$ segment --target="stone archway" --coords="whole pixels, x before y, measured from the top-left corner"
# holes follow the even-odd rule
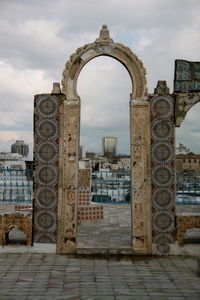
[[[59,152],[59,172],[58,195],[58,223],[57,246],[57,252],[62,253],[76,252],[76,235],[78,184],[78,155],[80,135],[80,99],[77,93],[77,81],[79,73],[86,63],[95,57],[103,55],[113,57],[123,64],[129,73],[132,81],[132,90],[130,96],[130,134],[131,156],[132,190],[132,240],[133,252],[138,253],[151,253],[152,246],[151,219],[151,177],[150,154],[150,104],[147,100],[147,95],[146,80],[145,76],[146,72],[141,61],[138,58],[129,48],[119,43],[114,43],[110,36],[106,25],[103,25],[99,36],[94,43],[89,44],[77,49],[76,53],[72,54],[63,71],[62,88],[62,92],[66,98],[60,105],[60,113]]]

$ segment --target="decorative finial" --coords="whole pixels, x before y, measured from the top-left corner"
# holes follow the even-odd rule
[[[96,43],[110,43],[114,41],[110,38],[110,36],[109,31],[106,24],[103,24],[101,29],[100,31],[99,38],[96,39]]]
[[[61,93],[60,84],[59,82],[54,82],[53,84],[53,88],[51,94],[60,94]]]
[[[157,86],[154,90],[154,93],[157,94],[169,94],[170,92],[168,86],[167,88],[167,84],[166,81],[165,81],[161,80],[163,81],[159,81],[157,82]]]

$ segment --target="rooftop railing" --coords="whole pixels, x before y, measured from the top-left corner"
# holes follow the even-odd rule
[[[92,173],[92,181],[91,186],[92,198],[92,202],[101,203],[129,203],[130,201],[130,171],[122,170],[114,170],[110,171],[97,171]]]
[[[189,172],[177,172],[176,175],[176,204],[199,205],[200,205],[200,172],[193,172],[187,171]]]
[[[32,172],[31,170],[17,169],[0,169],[0,202],[32,202],[33,189]]]

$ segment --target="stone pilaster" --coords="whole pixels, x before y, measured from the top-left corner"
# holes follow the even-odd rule
[[[130,101],[130,118],[131,152],[131,167],[132,177],[131,181],[132,187],[132,239],[133,253],[144,253],[146,254],[151,253],[152,246],[151,227],[151,176],[150,153],[150,106],[148,102],[143,99],[135,99]]]
[[[62,253],[71,253],[75,252],[76,246],[76,227],[77,219],[78,185],[78,155],[80,132],[80,101],[78,100],[68,101],[70,100],[65,100],[60,108],[60,120],[61,124],[60,137],[60,147],[59,164],[60,168],[59,179],[59,190],[58,213],[58,235],[57,252]]]

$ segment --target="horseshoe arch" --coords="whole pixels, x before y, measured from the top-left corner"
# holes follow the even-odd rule
[[[120,43],[116,43],[111,39],[106,25],[103,25],[101,30],[99,36],[94,43],[87,44],[77,49],[75,53],[71,55],[69,60],[66,64],[63,72],[62,87],[62,92],[66,98],[60,106],[60,123],[59,146],[59,177],[58,200],[58,220],[57,253],[72,253],[76,251],[76,231],[78,187],[78,155],[80,136],[80,98],[77,93],[77,82],[79,74],[85,64],[94,58],[100,56],[109,56],[117,60],[125,66],[131,78],[132,86],[130,97],[130,129],[131,161],[132,185],[131,189],[132,193],[132,241],[133,253],[151,253],[152,246],[151,235],[151,179],[150,156],[150,105],[147,100],[146,71],[143,64],[133,52],[127,47]]]

